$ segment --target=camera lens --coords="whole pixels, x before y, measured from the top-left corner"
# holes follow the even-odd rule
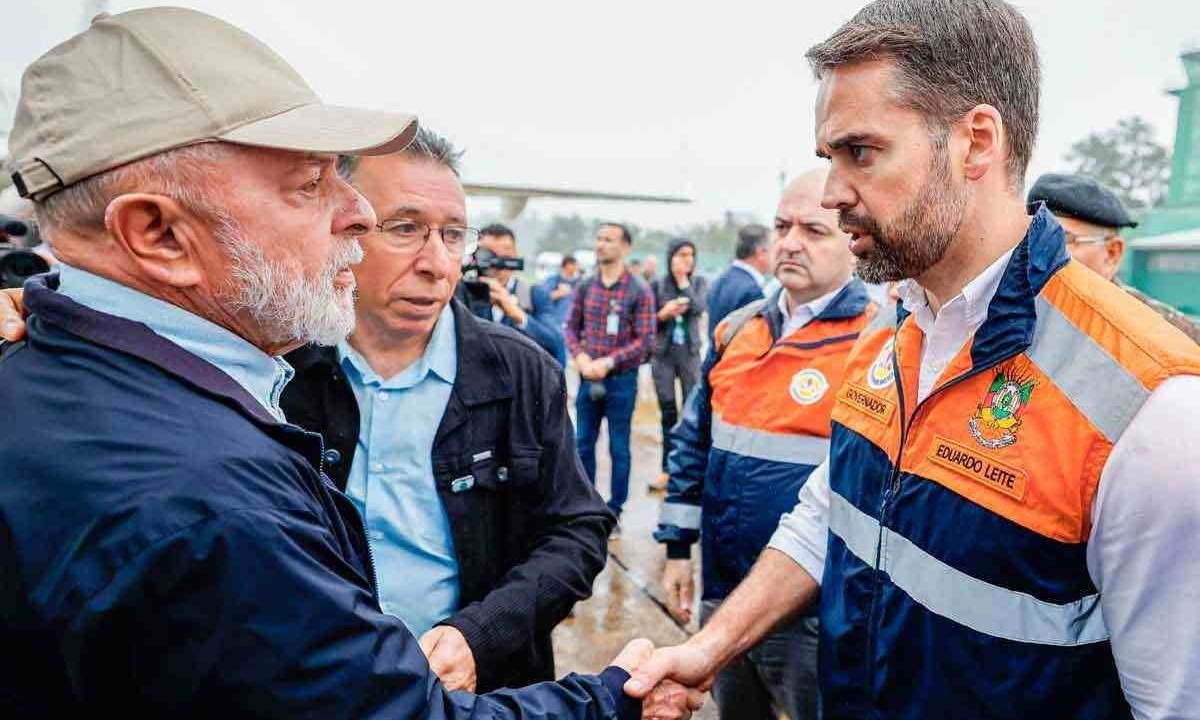
[[[46,260],[34,252],[22,250],[14,250],[0,256],[0,288],[20,288],[26,279],[32,276],[47,272],[50,268]]]

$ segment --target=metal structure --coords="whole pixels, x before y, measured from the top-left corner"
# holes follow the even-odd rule
[[[620,193],[524,186],[472,183],[465,183],[464,188],[468,196],[499,197],[502,201],[502,215],[506,221],[512,221],[520,215],[531,198],[576,199],[633,202],[643,202],[685,204],[692,202],[689,198],[679,197],[624,193]]]
[[[1181,58],[1188,80],[1187,86],[1169,92],[1179,99],[1179,105],[1171,174],[1167,196],[1162,205],[1147,211],[1141,220],[1135,237],[1146,237],[1200,227],[1200,49],[1183,53]]]
[[[1147,211],[1139,220],[1139,227],[1131,234],[1122,276],[1127,282],[1153,297],[1176,307],[1194,316],[1200,316],[1200,48],[1184,52],[1181,57],[1188,80],[1187,86],[1169,92],[1180,100],[1168,195],[1163,204]]]

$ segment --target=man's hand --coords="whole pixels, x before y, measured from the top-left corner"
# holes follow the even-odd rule
[[[614,365],[613,361],[609,357],[597,359],[594,365],[597,375],[596,380],[604,380],[610,373]]]
[[[0,292],[0,339],[16,342],[22,339],[25,335],[24,310],[22,302],[23,291],[19,289],[8,289]]]
[[[702,692],[684,687],[667,679],[647,695],[633,696],[643,700],[643,719],[648,720],[686,720],[691,717],[692,713],[703,706],[704,698]],[[635,639],[626,645],[610,665],[621,668],[632,675],[641,666],[656,654],[653,644],[647,639]]]
[[[556,301],[566,296],[572,292],[571,286],[565,283],[560,282],[554,290],[550,294],[551,300]]]
[[[719,668],[716,659],[702,648],[700,644],[690,640],[682,645],[661,648],[655,651],[651,657],[638,665],[637,669],[631,672],[631,678],[624,687],[625,693],[636,698],[649,698],[662,683],[671,681],[700,692],[706,691],[712,686]]]
[[[690,560],[684,559],[667,559],[662,580],[662,586],[666,593],[666,599],[669,611],[674,618],[683,623],[690,622],[692,615],[692,604],[694,593],[694,584],[692,564]]]
[[[489,277],[483,277],[479,279],[488,286],[490,291],[490,300],[492,304],[501,308],[505,315],[518,325],[522,325],[526,320],[526,314],[516,299],[499,280]]]
[[[436,626],[420,638],[419,644],[432,669],[447,690],[466,690],[473,693],[476,685],[476,665],[470,648],[460,631],[451,626]]]
[[[590,359],[578,360],[577,364],[581,377],[585,380],[595,380],[596,376],[595,361]]]
[[[607,358],[592,359],[582,354],[576,358],[580,374],[585,380],[598,381],[602,380],[611,372],[612,361]]]
[[[819,591],[819,584],[791,557],[773,548],[766,548],[751,572],[728,597],[702,630],[682,645],[659,649],[633,673],[625,688],[626,694],[644,699],[663,679],[672,680],[691,688],[706,690],[711,686],[719,670],[758,642],[783,620],[812,605]]]

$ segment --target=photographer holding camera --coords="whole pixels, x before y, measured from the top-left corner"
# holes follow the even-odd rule
[[[515,273],[524,269],[524,260],[518,256],[515,237],[511,229],[501,224],[490,224],[482,229],[474,264],[477,270],[475,281],[464,280],[463,287],[473,300],[469,305],[477,316],[514,328],[524,334],[548,352],[561,366],[565,366],[565,348],[564,339],[555,315],[554,306],[544,288],[517,277]],[[487,287],[487,302],[483,304],[480,285]],[[480,290],[472,290],[471,283]]]

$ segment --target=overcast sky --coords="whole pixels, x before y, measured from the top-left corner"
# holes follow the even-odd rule
[[[773,212],[781,171],[791,175],[814,167],[812,107],[816,88],[802,54],[856,11],[860,3],[750,0],[710,3],[651,0],[607,0],[603,3],[537,2],[521,0],[474,2],[391,0],[185,0],[179,3],[223,17],[259,37],[293,63],[326,101],[416,112],[423,123],[466,148],[465,176],[468,180],[614,191],[688,195],[696,202],[685,206],[534,200],[528,210],[543,214],[573,212],[622,218],[658,227],[718,217],[723,211],[752,212],[765,219]],[[1185,82],[1178,54],[1186,47],[1200,47],[1200,2],[1157,0],[1041,0],[1016,3],[1028,16],[1039,43],[1044,74],[1041,131],[1031,173],[1058,170],[1071,142],[1135,113],[1148,118],[1163,144],[1174,140],[1176,100],[1164,92]],[[82,28],[88,3],[81,0],[4,0],[0,13],[0,83],[15,88],[21,69],[41,53]],[[112,13],[150,3],[108,0]],[[472,212],[495,211],[497,203],[472,200]]]

